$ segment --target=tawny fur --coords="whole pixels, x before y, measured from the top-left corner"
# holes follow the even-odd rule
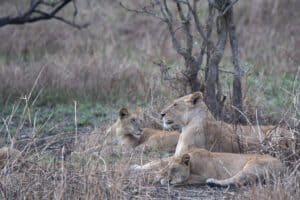
[[[164,125],[167,128],[175,123],[182,127],[182,131],[176,149],[175,155],[179,155],[187,151],[192,148],[204,148],[208,150],[219,152],[228,152],[237,153],[257,149],[258,145],[267,138],[267,135],[275,133],[281,133],[281,140],[286,141],[285,145],[291,146],[292,140],[291,141],[292,135],[290,131],[274,126],[248,126],[232,125],[215,119],[204,102],[203,97],[201,92],[195,92],[197,93],[190,94],[175,100],[172,104],[163,109],[162,114]]]
[[[126,108],[122,108],[119,113],[119,117],[115,123],[110,127],[110,132],[115,132],[119,142],[122,146],[134,148],[139,146],[143,146],[147,150],[175,151],[176,147],[179,137],[180,133],[176,131],[166,131],[148,128],[144,128],[144,124],[139,112],[135,112],[133,113],[129,112]]]
[[[269,155],[247,154],[220,153],[216,152],[210,152],[204,149],[194,149],[180,156],[171,157],[162,161],[156,161],[148,164],[148,169],[158,166],[157,162],[165,166],[159,173],[155,179],[162,184],[180,185],[185,184],[206,184],[218,186],[228,186],[232,185],[237,186],[241,186],[259,181],[269,181],[271,178],[279,176],[283,169],[283,165],[280,160]]]

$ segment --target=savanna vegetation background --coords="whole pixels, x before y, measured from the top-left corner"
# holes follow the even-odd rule
[[[54,20],[18,26],[5,26],[0,29],[0,124],[1,146],[9,146],[13,141],[15,147],[22,151],[31,162],[36,163],[30,170],[16,172],[11,167],[1,171],[0,178],[1,198],[14,199],[123,199],[138,198],[142,199],[163,198],[210,198],[285,199],[297,199],[300,195],[299,161],[292,167],[286,177],[271,185],[261,185],[237,191],[202,187],[165,188],[149,184],[144,179],[129,174],[128,167],[133,162],[145,162],[149,158],[140,153],[123,150],[114,146],[107,149],[103,149],[105,130],[117,117],[118,110],[124,106],[131,108],[141,107],[148,112],[157,112],[178,94],[162,81],[159,68],[153,62],[163,59],[175,75],[184,63],[173,48],[169,34],[164,24],[153,18],[128,12],[119,5],[119,1],[91,0],[77,2],[79,13],[76,20],[91,23],[87,28],[79,30],[60,22]],[[242,66],[246,73],[243,79],[243,87],[245,115],[254,123],[267,124],[283,124],[299,134],[300,104],[300,12],[300,0],[254,0],[250,1],[240,0],[235,7],[235,12]],[[5,15],[16,12],[16,8],[22,4],[18,1],[2,0],[0,4],[0,14]],[[224,93],[230,102],[232,73],[221,73]],[[230,53],[226,52],[220,66],[225,71],[231,71]],[[126,5],[135,6],[142,2],[136,0],[125,1]],[[69,16],[71,12],[68,7],[62,11],[63,16]]]

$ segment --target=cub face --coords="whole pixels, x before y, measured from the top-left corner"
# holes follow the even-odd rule
[[[163,177],[160,179],[160,183],[163,185],[168,185],[166,184],[174,185],[178,185],[182,184],[187,181],[190,175],[190,156],[189,154],[185,154],[177,158],[170,162],[168,166],[162,171],[160,176]]]
[[[288,150],[295,152],[295,147],[296,143],[295,138],[292,131],[291,130],[287,130],[283,128],[278,127],[276,128],[272,128],[266,131],[266,136],[264,140],[263,139],[263,144],[269,146],[269,148],[273,149]]]
[[[139,117],[139,113],[130,113],[127,108],[121,108],[119,112],[119,122],[116,128],[120,130],[118,132],[123,134],[124,135],[131,135],[135,138],[138,139],[141,137],[143,130],[143,122],[141,118]]]
[[[175,124],[179,125],[180,126],[184,126],[186,122],[187,121],[193,116],[195,108],[200,101],[204,99],[201,92],[196,92],[189,95],[187,95],[173,101],[173,103],[162,110],[161,115],[163,122],[163,124],[164,128],[169,129]]]

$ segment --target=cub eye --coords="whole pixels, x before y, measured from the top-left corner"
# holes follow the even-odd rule
[[[131,118],[131,122],[136,122],[136,119],[133,118],[132,120]]]
[[[175,104],[172,106],[176,107],[177,105],[177,103],[173,103]]]

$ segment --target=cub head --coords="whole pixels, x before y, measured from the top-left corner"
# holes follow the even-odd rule
[[[266,146],[263,146],[272,149],[274,149],[284,151],[290,150],[294,152],[296,147],[295,148],[296,143],[294,135],[292,131],[282,128],[276,127],[278,128],[273,128],[266,131],[266,136],[263,142],[263,144]]]
[[[134,113],[130,113],[127,108],[121,108],[119,112],[119,118],[115,124],[117,135],[122,136],[132,136],[137,139],[138,139],[141,137],[143,129],[143,123],[141,118],[140,117],[140,112],[138,111]]]
[[[179,185],[185,183],[188,179],[190,175],[190,155],[188,154],[184,154],[180,156],[171,161],[167,167],[161,172],[161,176],[160,183],[163,185],[169,184],[172,185]]]
[[[183,127],[184,126],[192,119],[197,115],[199,115],[201,110],[207,112],[208,110],[203,100],[203,96],[201,92],[196,92],[182,97],[173,101],[173,103],[162,110],[161,115],[163,122],[164,127],[168,129],[174,124],[177,124]]]

